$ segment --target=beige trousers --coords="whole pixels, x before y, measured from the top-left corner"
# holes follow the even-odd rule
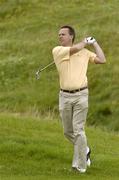
[[[74,93],[69,93],[60,91],[59,96],[59,108],[60,114],[62,121],[64,131],[64,135],[73,143],[74,147],[74,152],[73,156],[72,167],[77,167],[81,168],[86,169],[86,155],[87,141],[84,128],[86,120],[88,109],[88,89],[87,89],[82,90],[82,91]]]

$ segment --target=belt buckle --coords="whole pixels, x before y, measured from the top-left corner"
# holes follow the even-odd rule
[[[68,92],[70,93],[75,93],[81,91],[77,89],[78,90],[74,90]]]
[[[77,90],[73,90],[72,93],[79,92]]]

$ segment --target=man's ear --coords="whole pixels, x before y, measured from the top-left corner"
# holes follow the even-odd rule
[[[70,35],[71,39],[72,41],[73,39],[73,35]]]

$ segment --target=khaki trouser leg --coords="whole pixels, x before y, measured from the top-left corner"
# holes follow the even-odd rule
[[[87,141],[84,129],[86,115],[87,113],[87,108],[83,110],[77,110],[79,109],[74,110],[73,124],[74,130],[75,141],[74,144],[74,152],[72,166],[74,166],[84,169],[86,169],[86,155]]]
[[[67,98],[64,96],[60,95],[59,102],[59,108],[60,114],[62,121],[64,132],[65,137],[71,142],[74,144],[74,139],[73,124],[72,120],[73,116],[73,111],[71,103],[67,103]]]
[[[86,169],[86,152],[87,142],[85,133],[84,128],[87,114],[88,106],[88,89],[84,90],[74,94],[70,94],[62,92],[60,92],[59,101],[59,107],[60,113],[62,120],[64,130],[64,134],[74,145],[74,153],[73,157],[72,166],[77,166],[77,167]]]

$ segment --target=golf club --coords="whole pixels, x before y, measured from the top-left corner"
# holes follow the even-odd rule
[[[54,61],[52,62],[41,69],[38,69],[37,73],[36,71],[36,78],[37,80],[40,79],[40,73],[46,69],[54,64]]]

